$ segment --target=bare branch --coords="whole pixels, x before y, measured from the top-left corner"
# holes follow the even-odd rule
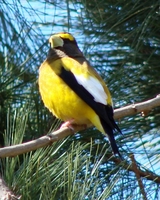
[[[10,157],[18,155],[35,150],[39,148],[41,148],[51,144],[52,143],[70,135],[75,134],[68,128],[64,128],[53,132],[51,134],[44,136],[32,141],[20,144],[2,148],[0,148],[0,158],[6,157]],[[160,106],[160,95],[156,95],[158,96],[150,100],[144,102],[131,105],[118,109],[115,110],[114,115],[115,119],[117,119],[130,115],[136,114],[143,111],[147,111],[159,106]],[[80,131],[84,129],[84,126],[74,126],[74,130],[75,132]]]
[[[67,128],[60,129],[51,133],[51,134],[44,136],[32,141],[21,144],[11,146],[2,148],[0,148],[0,156],[1,158],[8,157],[12,157],[18,155],[35,150],[39,148],[41,148],[51,144],[54,142],[73,134],[78,131],[85,129],[85,127],[83,126],[74,126],[74,133],[71,129]],[[115,110],[115,114],[114,115],[115,119],[118,119],[127,116],[143,112],[149,111],[156,107],[160,106],[160,95],[158,95],[158,96],[150,100],[144,102],[131,105],[118,109]],[[153,181],[157,183],[160,183],[160,176],[157,175],[149,171],[144,171],[138,168],[134,169],[136,168],[134,166],[129,164],[125,161],[122,162],[119,158],[115,157],[112,154],[108,154],[108,159],[112,160],[115,164],[119,164],[125,169],[134,172],[140,176],[138,177],[142,177]]]
[[[133,173],[140,175],[138,176],[142,178],[146,178],[146,179],[154,182],[158,184],[160,184],[160,176],[146,169],[145,170],[145,171],[139,167],[138,166],[137,162],[136,164],[137,168],[134,167],[136,166],[132,164],[132,165],[126,161],[124,159],[123,162],[120,158],[116,157],[109,153],[108,152],[106,156],[107,160],[112,160],[115,164],[120,166],[124,169],[128,171],[135,172]],[[137,160],[134,160],[134,164],[136,161]]]
[[[51,145],[52,143],[62,139],[70,135],[74,134],[74,133],[71,129],[67,128],[63,128],[53,132],[48,135],[40,137],[40,138],[27,142],[20,144],[6,147],[2,148],[0,148],[0,158],[7,157],[11,157],[15,156],[32,151],[36,150],[36,149],[44,147],[48,145]],[[74,126],[75,133],[76,132],[84,129],[84,126]]]
[[[138,182],[139,187],[143,197],[143,200],[147,200],[147,196],[145,191],[143,183],[141,179],[140,172],[138,171],[140,171],[138,166],[137,165],[133,152],[130,156],[132,162],[132,166],[134,169],[135,174]]]
[[[141,114],[145,113],[144,114],[149,112],[150,111],[154,108],[160,106],[160,94],[158,95],[154,98],[150,100],[144,102],[138,103],[123,107],[123,108],[116,109],[114,113],[114,115],[115,119],[119,119],[127,116],[134,115],[138,113],[143,113]]]

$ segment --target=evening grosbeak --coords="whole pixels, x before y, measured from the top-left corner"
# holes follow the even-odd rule
[[[50,49],[46,60],[41,64],[39,72],[39,88],[42,99],[46,107],[58,118],[65,122],[64,126],[70,127],[74,124],[79,125],[84,125],[88,126],[93,125],[101,132],[108,136],[112,149],[114,154],[118,154],[121,158],[114,136],[113,131],[118,130],[121,134],[121,131],[117,125],[114,120],[113,115],[112,101],[110,93],[105,83],[97,72],[91,66],[84,56],[80,50],[74,37],[69,33],[63,32],[56,34],[52,35],[49,40],[50,45]]]

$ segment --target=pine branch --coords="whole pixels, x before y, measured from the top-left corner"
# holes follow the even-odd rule
[[[63,138],[68,136],[74,134],[72,130],[68,128],[64,128],[53,132],[51,134],[44,136],[32,141],[21,144],[11,146],[2,148],[0,148],[0,158],[6,157],[10,157],[18,155],[35,150],[39,148],[41,148],[51,144],[52,143],[62,139]],[[132,105],[127,106],[119,109],[116,109],[114,113],[114,117],[115,119],[119,119],[123,117],[135,114],[142,112],[145,113],[156,107],[160,106],[160,95],[156,95],[158,96],[150,100]],[[84,129],[84,126],[74,126],[74,131],[75,133]]]

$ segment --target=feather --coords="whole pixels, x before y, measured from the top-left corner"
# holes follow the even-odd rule
[[[73,122],[77,124],[83,124],[88,125],[92,124],[98,128],[101,132],[107,135],[111,145],[114,154],[118,154],[121,158],[114,136],[114,131],[119,131],[121,134],[121,131],[118,126],[115,122],[113,116],[112,99],[109,91],[105,83],[96,71],[90,65],[78,47],[76,41],[72,35],[68,33],[60,33],[55,35],[51,36],[50,41],[51,47],[47,58],[42,64],[39,71],[39,87],[42,98],[46,107],[57,117],[64,121]]]
[[[84,87],[93,97],[95,101],[101,103],[105,105],[107,104],[107,94],[105,92],[103,87],[99,81],[99,79],[98,81],[95,77],[89,76],[90,77],[85,77],[85,76],[81,74],[82,75],[74,75],[78,83]]]

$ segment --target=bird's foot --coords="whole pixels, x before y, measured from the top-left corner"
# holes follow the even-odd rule
[[[74,127],[72,126],[74,123],[74,119],[70,119],[72,120],[69,120],[65,122],[61,125],[60,129],[65,128],[67,128],[65,127],[72,129],[70,130],[74,131]]]

